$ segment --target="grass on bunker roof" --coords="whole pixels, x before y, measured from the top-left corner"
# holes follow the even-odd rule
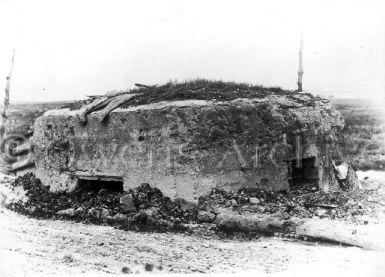
[[[163,85],[149,86],[143,86],[121,93],[138,93],[139,95],[133,98],[120,107],[122,108],[159,102],[164,101],[191,100],[189,99],[200,100],[207,100],[230,101],[239,98],[263,98],[269,95],[285,95],[292,96],[297,92],[285,90],[279,87],[265,87],[258,85],[254,85],[243,83],[217,81],[202,79],[194,79],[196,80],[181,82],[169,82]]]

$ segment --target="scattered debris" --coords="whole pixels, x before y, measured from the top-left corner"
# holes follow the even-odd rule
[[[72,256],[70,255],[65,255],[63,258],[63,262],[66,263],[72,263],[74,261]]]
[[[313,204],[313,206],[324,208],[328,208],[333,209],[338,207],[338,205],[329,204],[325,204],[319,203],[321,204]]]
[[[345,162],[343,162],[343,163],[337,166],[338,165],[333,164],[334,167],[336,172],[336,176],[338,180],[342,180],[346,179],[348,171],[348,164]]]
[[[180,231],[204,234],[205,232],[210,234],[220,225],[222,230],[237,230],[238,226],[232,226],[231,220],[222,218],[227,210],[240,215],[244,213],[272,217],[281,222],[294,218],[302,219],[319,218],[335,219],[362,224],[366,224],[375,217],[375,211],[379,206],[384,205],[380,195],[373,189],[346,191],[316,192],[310,193],[306,190],[297,190],[293,193],[283,192],[272,192],[251,188],[244,188],[236,192],[229,192],[219,189],[213,189],[209,195],[201,196],[196,205],[181,199],[172,200],[162,194],[160,190],[145,183],[127,192],[112,191],[104,188],[97,191],[85,191],[78,189],[71,193],[66,192],[52,193],[32,173],[17,177],[11,184],[14,191],[22,189],[26,192],[22,197],[11,201],[7,207],[20,213],[39,218],[70,219],[70,220],[110,225],[127,230],[164,231]]]
[[[253,204],[257,205],[261,203],[261,202],[258,198],[254,197],[251,197],[249,200],[251,204]]]
[[[197,218],[199,222],[204,223],[210,223],[214,222],[215,218],[216,218],[216,214],[212,212],[204,211],[199,211],[198,214]]]
[[[362,187],[354,170],[353,167],[345,162],[337,166],[333,161],[333,165],[336,177],[340,186],[344,191],[362,189]]]
[[[382,205],[381,195],[378,194],[376,189],[355,190],[349,191],[312,192],[310,193],[306,190],[298,190],[294,192],[272,192],[251,188],[240,189],[237,193],[214,189],[209,196],[200,197],[198,208],[218,214],[221,208],[229,201],[235,199],[240,204],[231,208],[239,213],[248,212],[254,213],[275,214],[280,218],[285,220],[292,217],[303,218],[310,218],[320,215],[325,218],[343,220],[358,223],[362,222],[361,217],[364,214],[370,217],[375,217],[374,211],[377,206]],[[253,204],[258,202],[255,199],[259,200],[258,204]],[[325,212],[320,212],[321,208]]]
[[[177,224],[195,222],[197,215],[197,207],[180,199],[173,201],[169,198],[164,196],[159,189],[151,187],[149,184],[143,184],[135,189],[128,192],[118,192],[106,189],[101,189],[98,191],[90,191],[76,190],[72,193],[64,192],[54,193],[49,191],[49,188],[41,184],[40,180],[35,177],[32,173],[28,173],[15,179],[11,184],[14,189],[22,187],[25,192],[26,197],[16,200],[9,204],[9,208],[18,212],[35,217],[40,218],[70,219],[77,221],[89,222],[97,224],[108,224],[121,227],[127,229],[151,229],[159,231],[173,229],[178,229]]]
[[[148,271],[152,271],[154,266],[153,264],[146,263],[145,266],[145,270]]]
[[[121,208],[123,212],[127,213],[131,212],[136,211],[136,210],[132,195],[130,194],[124,194],[120,199]]]
[[[56,213],[58,215],[64,215],[73,216],[75,213],[75,209],[73,208],[68,208],[70,209],[61,210]],[[80,207],[79,209],[81,209]]]
[[[128,274],[132,273],[131,269],[127,267],[123,267],[122,269],[122,273]]]

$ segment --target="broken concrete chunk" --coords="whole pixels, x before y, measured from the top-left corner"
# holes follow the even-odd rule
[[[100,218],[100,210],[97,209],[93,207],[91,208],[87,211],[88,216],[98,218]]]
[[[159,212],[159,208],[155,207],[152,207],[143,211],[147,214],[147,217],[152,217],[156,216]]]
[[[326,213],[327,211],[324,209],[318,209],[316,213],[318,217],[322,218]]]
[[[250,203],[256,205],[260,204],[261,202],[258,198],[254,197],[251,197],[249,200]]]
[[[124,222],[127,218],[127,216],[121,213],[118,213],[111,218],[116,222]]]
[[[123,267],[122,269],[122,273],[129,274],[133,273],[132,272],[131,269],[127,267]]]
[[[64,255],[62,261],[65,263],[72,263],[74,260],[72,256],[68,254],[69,255]]]
[[[261,213],[265,213],[266,209],[265,207],[261,206],[256,206],[258,207],[258,211]]]
[[[35,211],[38,209],[34,206],[30,207],[27,208],[27,209],[31,215],[32,214],[36,212]]]
[[[369,217],[365,215],[361,217],[362,222],[366,225],[369,223]]]
[[[82,207],[80,207],[75,210],[75,214],[82,214],[84,212],[84,208]]]
[[[232,214],[227,212],[225,213],[218,214],[215,220],[215,223],[218,229],[223,231],[228,232],[240,231],[241,229],[239,222],[236,219],[235,221],[232,215],[230,215]]]
[[[333,165],[335,172],[335,174],[341,188],[346,191],[349,190],[362,189],[361,183],[359,181],[356,173],[352,166],[345,162],[338,166],[336,166],[333,161]]]
[[[124,194],[120,199],[121,208],[123,212],[128,213],[136,211],[136,208],[134,204],[133,198],[131,194]]]
[[[336,176],[338,180],[342,180],[346,179],[348,171],[348,164],[345,162],[338,166],[335,166],[336,174]]]
[[[102,219],[107,219],[110,215],[110,211],[108,209],[104,208],[102,208],[101,211],[100,215]]]
[[[136,222],[140,222],[145,223],[148,217],[148,215],[145,210],[140,210],[139,212],[132,217],[132,221]]]
[[[198,221],[204,223],[211,223],[215,220],[216,216],[214,213],[206,211],[199,211],[197,217]]]
[[[284,221],[267,215],[245,213],[241,215],[236,213],[229,210],[229,211],[222,213],[217,215],[215,222],[218,229],[227,232],[234,232],[241,231],[263,233],[268,234],[272,234],[278,230],[283,231],[285,223]]]
[[[58,215],[66,215],[71,216],[75,215],[75,209],[73,208],[68,208],[70,209],[61,210],[56,213]]]
[[[359,181],[357,176],[356,173],[352,167],[349,164],[346,179],[346,186],[348,190],[362,189],[362,187],[360,181]]]

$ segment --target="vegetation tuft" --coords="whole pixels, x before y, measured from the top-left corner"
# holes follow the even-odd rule
[[[297,94],[297,92],[285,90],[279,87],[265,87],[258,85],[254,85],[243,83],[217,81],[202,79],[196,79],[196,80],[181,82],[173,82],[171,81],[163,85],[157,86],[138,85],[138,87],[129,91],[121,92],[121,94],[128,93],[136,93],[140,94],[130,100],[121,107],[125,108],[131,106],[133,106],[154,103],[162,101],[167,101],[188,100],[192,99],[199,100],[206,100],[229,101],[239,98],[263,98],[269,95],[283,95],[292,96]],[[304,94],[314,99],[314,96],[306,93]]]

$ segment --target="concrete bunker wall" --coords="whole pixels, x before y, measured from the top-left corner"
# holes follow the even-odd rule
[[[218,103],[195,100],[156,104],[116,110],[111,113],[107,121],[100,123],[94,113],[89,116],[87,124],[81,124],[75,112],[66,110],[49,112],[37,120],[35,124],[34,145],[36,172],[38,178],[53,191],[72,190],[78,185],[79,179],[122,179],[124,191],[136,187],[142,183],[148,183],[159,188],[166,195],[172,198],[180,197],[190,201],[197,201],[199,196],[209,192],[214,187],[235,190],[247,186],[255,186],[270,190],[290,190],[288,165],[295,159],[296,153],[294,148],[300,127],[307,138],[300,147],[303,157],[316,157],[319,161],[318,185],[325,189],[335,185],[328,162],[329,156],[323,152],[321,140],[327,135],[314,136],[314,118],[319,119],[318,129],[323,128],[330,134],[333,124],[322,126],[322,109],[305,110],[311,116],[306,120],[300,121],[295,118],[299,108],[278,110],[274,105],[247,100]]]

